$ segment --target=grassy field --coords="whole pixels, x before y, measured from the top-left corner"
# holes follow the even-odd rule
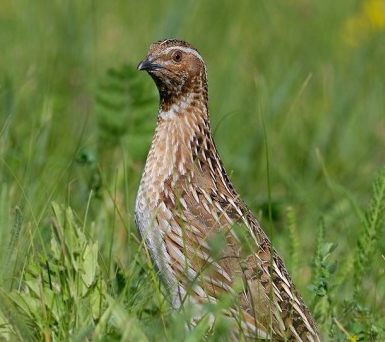
[[[260,220],[289,269],[296,284],[314,314],[325,341],[385,341],[385,243],[384,234],[385,180],[385,5],[382,0],[342,1],[279,0],[259,1],[76,1],[2,0],[0,6],[0,341],[32,340],[57,341],[193,341],[226,339],[226,326],[217,308],[211,308],[218,318],[215,328],[209,332],[205,321],[189,331],[184,328],[189,313],[172,311],[136,231],[133,210],[138,184],[156,122],[158,95],[150,77],[136,71],[136,65],[146,54],[150,44],[158,39],[173,37],[189,41],[199,49],[208,66],[211,118],[217,146],[235,185]]]

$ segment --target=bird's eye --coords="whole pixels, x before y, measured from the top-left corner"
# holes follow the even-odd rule
[[[182,52],[178,50],[177,49],[174,53],[173,51],[172,58],[174,61],[175,62],[180,62],[182,59]]]

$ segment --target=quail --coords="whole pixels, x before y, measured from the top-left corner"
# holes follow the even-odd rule
[[[208,106],[208,91],[206,65],[199,52],[191,45],[183,41],[168,39],[152,43],[146,57],[138,66],[138,70],[145,70],[153,79],[158,89],[160,98],[156,129],[145,165],[136,200],[135,213],[136,224],[160,276],[169,291],[172,305],[176,310],[188,302],[197,307],[204,307],[204,303],[217,303],[221,296],[228,295],[234,299],[232,304],[224,310],[229,319],[234,321],[234,334],[240,339],[264,339],[276,341],[320,341],[320,336],[313,318],[301,296],[295,287],[282,260],[270,243],[269,239],[252,213],[234,188],[225,170],[211,134]],[[222,242],[219,249],[214,243],[216,238]]]

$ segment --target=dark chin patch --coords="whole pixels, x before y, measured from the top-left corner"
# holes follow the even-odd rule
[[[166,83],[168,82],[163,79],[163,77],[157,74],[153,73],[149,73],[152,78],[154,81],[157,87],[159,92],[161,105],[164,110],[163,106],[168,107],[170,107],[173,101],[173,96],[175,96],[175,91],[174,87],[169,87],[171,86]]]

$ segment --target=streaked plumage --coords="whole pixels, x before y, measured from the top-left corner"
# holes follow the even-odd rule
[[[224,313],[234,319],[234,336],[246,338],[265,338],[277,341],[320,341],[313,318],[295,287],[281,259],[272,247],[268,238],[251,212],[235,190],[226,173],[212,138],[208,113],[208,100],[207,79],[205,63],[196,49],[187,43],[175,40],[164,40],[151,45],[148,55],[138,66],[138,70],[146,70],[154,80],[160,93],[160,103],[156,130],[147,159],[137,197],[135,213],[137,225],[155,264],[170,291],[174,308],[180,307],[187,298],[198,306],[205,301],[215,301],[221,293],[231,293],[234,297],[234,304]],[[219,236],[223,238],[224,243],[219,252],[213,253],[212,241]]]

